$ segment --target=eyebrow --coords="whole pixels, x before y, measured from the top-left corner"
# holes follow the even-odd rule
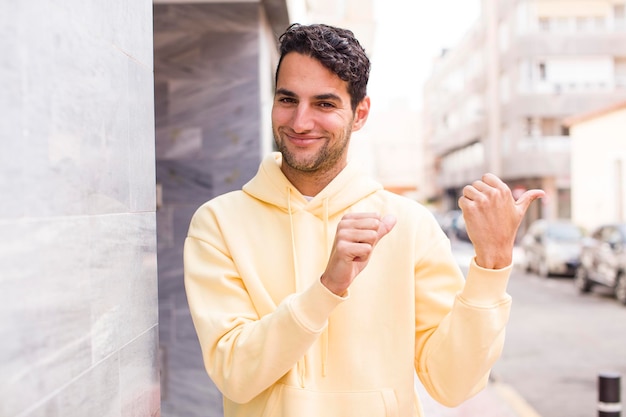
[[[315,99],[320,100],[330,100],[341,101],[341,97],[335,94],[331,93],[324,93],[326,94],[321,94],[314,96]],[[288,90],[284,88],[279,88],[278,90],[277,88],[275,95],[281,95],[289,97],[297,97],[297,94],[292,91]]]
[[[330,100],[341,101],[341,99],[338,95],[330,93],[325,93],[327,94],[323,94],[315,96],[316,99],[319,100]]]
[[[293,92],[289,90],[282,88],[280,88],[276,90],[275,95],[282,95],[290,97],[296,97],[297,95]]]

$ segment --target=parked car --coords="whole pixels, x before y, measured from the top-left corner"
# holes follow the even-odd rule
[[[626,304],[626,223],[603,225],[596,229],[583,243],[581,257],[581,264],[576,274],[575,283],[581,293],[590,292],[594,285],[600,285],[611,288],[614,292],[615,296],[622,304]]]
[[[461,210],[450,210],[438,216],[436,216],[442,229],[448,237],[452,237],[456,236],[458,218],[462,218],[462,214]]]
[[[466,225],[465,221],[463,216],[462,215],[457,219],[456,224],[455,237],[459,240],[467,242],[471,242],[467,232]]]
[[[545,277],[552,275],[574,276],[579,265],[582,240],[584,236],[584,230],[569,220],[554,220],[540,219],[533,222],[529,227],[521,242],[525,268],[527,272],[535,272],[539,275]]]

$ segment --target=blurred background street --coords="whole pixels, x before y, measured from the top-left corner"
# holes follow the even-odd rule
[[[434,416],[441,417],[454,416],[484,416],[495,411],[497,416],[554,417],[558,416],[579,417],[592,417],[597,415],[598,389],[597,385],[598,375],[604,372],[615,372],[626,376],[626,361],[624,355],[626,344],[626,308],[606,289],[600,288],[590,294],[580,294],[572,277],[562,276],[543,277],[525,271],[522,248],[517,247],[515,253],[515,267],[509,283],[509,292],[513,298],[513,306],[502,357],[494,367],[489,392],[467,403],[465,410],[451,410],[435,405],[430,405]],[[472,245],[454,238],[453,246],[459,265],[465,266],[473,254]],[[492,406],[482,414],[467,413],[467,407],[478,407],[486,403]],[[626,384],[622,383],[621,399],[626,399]],[[509,395],[511,388],[514,392],[513,398]],[[506,391],[500,390],[503,384]]]

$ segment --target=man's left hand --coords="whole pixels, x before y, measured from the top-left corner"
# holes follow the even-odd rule
[[[516,200],[513,197],[510,189],[502,180],[493,174],[487,173],[482,178],[464,187],[463,194],[457,202],[463,213],[468,236],[473,244],[476,255],[476,263],[483,268],[498,269],[509,266],[512,262],[512,254],[516,233],[531,202],[538,198],[545,196],[545,191],[537,189],[528,190]]]

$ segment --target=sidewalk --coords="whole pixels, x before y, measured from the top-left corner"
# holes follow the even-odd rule
[[[474,397],[470,399],[458,407],[452,408],[445,407],[435,402],[426,392],[419,382],[416,382],[416,388],[422,402],[425,417],[540,417],[538,413],[522,398],[509,386],[503,383],[495,381],[490,381],[488,386]]]

